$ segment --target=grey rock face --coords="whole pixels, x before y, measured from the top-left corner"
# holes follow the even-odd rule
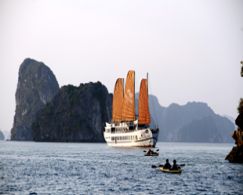
[[[31,127],[32,123],[36,116],[36,113],[41,109],[49,102],[50,102],[57,93],[59,89],[59,86],[54,74],[52,72],[49,67],[47,67],[44,63],[33,60],[28,58],[24,60],[20,67],[19,72],[18,82],[17,89],[15,96],[16,100],[16,108],[15,112],[13,128],[11,130],[11,140],[32,140],[32,132]]]
[[[39,113],[32,127],[33,131],[33,136],[35,141],[48,141],[71,142],[104,142],[103,133],[104,127],[106,122],[110,121],[111,117],[111,107],[112,95],[108,94],[106,87],[99,82],[96,83],[92,83],[82,84],[78,87],[72,86],[73,85],[64,86],[60,89],[58,94],[54,97],[52,101],[45,106]]]
[[[5,139],[4,135],[0,129],[0,140],[4,140]]]
[[[167,141],[194,142],[213,142],[211,143],[220,142],[231,142],[233,141],[230,136],[234,129],[234,124],[230,120],[225,117],[220,116],[214,113],[214,112],[206,103],[198,102],[190,102],[185,105],[179,105],[174,103],[166,107],[162,107],[156,99],[155,97],[151,96],[149,101],[154,100],[154,106],[152,106],[150,101],[150,108],[156,108],[151,110],[153,120],[151,121],[156,121],[158,126],[160,130],[159,135],[159,141]]]

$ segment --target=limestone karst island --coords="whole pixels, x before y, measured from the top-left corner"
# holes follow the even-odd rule
[[[236,163],[243,163],[243,98],[241,98],[239,103],[238,110],[239,115],[237,117],[235,121],[236,126],[237,124],[237,129],[234,131],[232,136],[235,141],[236,146],[233,147],[230,153],[226,156],[226,160],[229,160],[229,162]],[[243,61],[241,61],[241,66],[242,64],[241,71],[241,77],[243,77]]]

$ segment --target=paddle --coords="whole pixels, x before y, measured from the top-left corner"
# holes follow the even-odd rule
[[[155,165],[152,165],[151,168],[157,168],[165,166],[163,165],[157,165],[159,166]]]

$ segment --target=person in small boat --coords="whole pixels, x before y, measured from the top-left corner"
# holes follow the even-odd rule
[[[149,149],[147,153],[149,155],[151,155],[155,152],[153,150]]]
[[[146,153],[146,154],[150,154],[151,152],[150,148]]]
[[[165,169],[171,169],[171,164],[169,163],[169,159],[166,159],[166,162],[164,166],[162,167]]]
[[[171,168],[171,170],[178,170],[180,167],[176,164],[176,160],[173,160],[173,164]]]

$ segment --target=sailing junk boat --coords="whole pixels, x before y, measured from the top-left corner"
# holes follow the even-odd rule
[[[115,85],[113,98],[112,109],[112,123],[107,123],[104,132],[104,136],[105,140],[109,146],[126,147],[136,146],[137,147],[155,147],[157,140],[159,129],[153,129],[149,127],[150,123],[150,117],[148,97],[148,79],[141,79],[138,107],[138,118],[136,118],[135,113],[135,71],[129,71],[127,75],[125,89],[124,91],[124,78],[118,78]]]

